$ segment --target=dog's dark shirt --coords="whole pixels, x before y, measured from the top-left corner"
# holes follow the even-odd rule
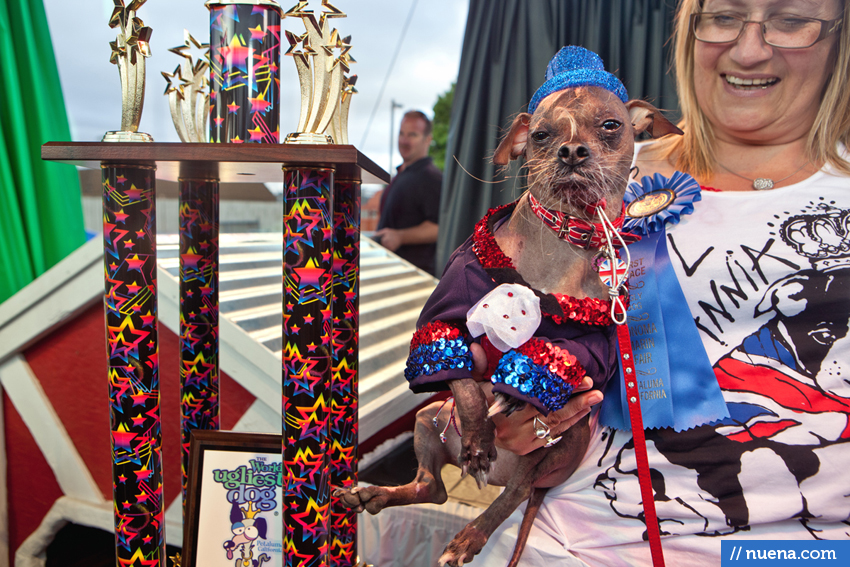
[[[417,325],[418,329],[435,321],[441,321],[458,328],[464,336],[469,337],[466,321],[467,311],[483,297],[504,283],[518,283],[530,287],[514,269],[503,267],[485,267],[474,250],[475,237],[470,237],[451,257],[439,284],[424,307]],[[542,321],[534,336],[566,350],[575,357],[594,382],[594,388],[601,389],[616,370],[616,335],[613,325],[597,325],[568,319],[555,296],[534,291],[541,299]],[[413,392],[441,391],[448,388],[446,380],[470,377],[469,369],[450,368],[408,378]],[[533,404],[545,414],[549,411],[540,401],[504,384],[497,384],[494,389]],[[510,206],[491,213],[487,231],[491,236],[494,229],[507,218],[514,207]],[[495,364],[488,360],[491,370]]]

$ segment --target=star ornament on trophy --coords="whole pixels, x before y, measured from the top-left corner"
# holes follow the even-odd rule
[[[122,92],[122,117],[120,130],[108,132],[103,136],[103,141],[122,142],[153,142],[152,136],[138,132],[143,106],[145,90],[145,59],[151,55],[150,42],[152,31],[135,13],[147,0],[133,0],[126,6],[123,0],[114,0],[114,9],[109,21],[109,27],[118,29],[116,40],[110,43],[111,51],[110,62],[118,66]]]
[[[210,107],[208,68],[209,44],[201,44],[186,30],[184,30],[184,44],[168,50],[183,59],[172,74],[161,72],[166,81],[165,94],[168,98],[172,120],[182,142],[191,142],[202,143],[207,141],[208,128],[207,123]],[[196,50],[205,50],[202,56],[195,59],[191,53],[193,45]]]
[[[355,61],[351,54],[350,36],[342,38],[336,29],[330,30],[328,19],[347,16],[327,0],[322,0],[322,12],[318,19],[313,11],[306,9],[308,1],[300,1],[283,15],[301,19],[307,30],[301,35],[286,30],[286,38],[291,46],[285,54],[293,58],[298,73],[301,95],[301,106],[297,132],[287,135],[285,143],[316,144],[348,143],[348,115],[352,95],[357,92],[354,88],[356,76],[349,76],[350,66]]]

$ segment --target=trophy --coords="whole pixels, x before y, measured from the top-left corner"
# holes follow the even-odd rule
[[[330,18],[346,17],[344,13],[330,4],[327,0],[322,0],[323,11],[318,20],[312,10],[306,10],[307,1],[300,1],[284,15],[290,17],[301,17],[307,31],[300,35],[286,31],[286,38],[291,46],[285,54],[294,58],[299,78],[301,97],[301,106],[297,132],[287,135],[285,142],[303,144],[347,144],[348,115],[351,97],[356,91],[354,87],[356,76],[346,76],[355,60],[350,54],[350,36],[342,38],[336,29],[329,30],[328,22]]]
[[[194,60],[189,51],[193,45],[199,49],[206,49],[208,57],[209,44],[201,44],[186,30],[184,30],[184,44],[168,50],[184,58],[172,74],[161,72],[167,83],[165,94],[168,98],[172,120],[182,142],[207,142],[207,120],[210,110],[210,99],[207,90],[209,83],[207,75],[208,64],[205,59]]]
[[[116,565],[148,564],[157,567],[166,560],[163,521],[162,445],[159,376],[155,193],[155,163],[104,159],[101,163],[103,195],[103,227],[105,288],[104,303],[107,341],[114,519],[115,523]],[[151,135],[138,132],[145,92],[145,58],[151,55],[149,43],[151,31],[135,13],[147,0],[132,0],[126,7],[123,0],[114,0],[114,9],[108,25],[119,29],[116,40],[110,43],[111,53],[110,61],[118,67],[122,91],[122,130],[106,132],[103,142],[153,142]],[[136,343],[127,342],[130,336],[139,337]]]
[[[110,43],[111,51],[110,62],[117,65],[121,82],[122,96],[122,113],[121,130],[107,132],[101,141],[108,142],[153,142],[152,136],[138,132],[143,106],[145,90],[145,59],[151,55],[149,42],[152,31],[135,13],[147,0],[133,0],[126,7],[123,0],[113,0],[115,5],[109,24],[111,28],[119,28],[116,40]]]
[[[179,278],[180,286],[180,395],[181,403],[182,491],[184,514],[187,501],[191,433],[195,430],[218,430],[220,423],[219,306],[219,179],[208,171],[202,173],[184,163],[181,167],[178,179],[180,234],[179,244],[180,248]],[[165,93],[168,97],[172,120],[182,142],[205,143],[208,135],[207,122],[210,111],[209,81],[207,77],[209,44],[202,44],[184,29],[184,43],[169,50],[183,59],[172,74],[162,72],[167,84]],[[193,47],[207,52],[195,60],[190,53]]]

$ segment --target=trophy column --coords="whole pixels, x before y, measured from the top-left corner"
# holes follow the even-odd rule
[[[357,516],[330,499],[331,486],[354,486],[357,479],[357,439],[358,333],[360,176],[358,172],[335,181],[332,174],[328,187],[334,198],[322,203],[322,214],[333,213],[321,224],[322,238],[328,240],[328,248],[316,246],[310,249],[310,254],[320,254],[322,263],[309,264],[296,250],[303,237],[299,231],[307,230],[304,215],[307,208],[291,209],[291,191],[297,186],[285,172],[286,208],[284,223],[285,286],[284,313],[284,465],[289,472],[285,500],[285,565],[294,565],[303,558],[319,556],[311,545],[322,545],[319,565],[352,566],[357,562],[356,538]],[[292,56],[298,73],[302,104],[297,130],[286,137],[286,143],[316,145],[347,144],[347,120],[356,76],[348,77],[349,65],[355,61],[350,54],[350,37],[343,37],[328,25],[329,18],[345,17],[343,13],[323,0],[323,12],[319,18],[301,2],[284,14],[288,17],[300,18],[305,26],[304,34],[285,33],[290,46],[285,55]],[[294,405],[288,394],[298,388],[292,376],[299,376],[300,370],[288,362],[302,356],[295,345],[305,345],[311,353],[317,344],[312,337],[299,336],[306,326],[299,323],[293,309],[296,287],[304,284],[297,274],[290,276],[290,257],[299,261],[302,268],[316,266],[317,274],[328,275],[321,319],[331,335],[323,338],[322,347],[328,347],[330,372],[326,381],[313,380],[313,397],[303,399],[321,408],[324,417],[314,419],[323,423],[325,438],[318,446],[324,453],[324,467],[331,472],[322,475],[320,496],[315,505],[325,517],[321,543],[316,536],[299,536],[306,527],[292,525],[290,518],[298,519],[290,510],[300,509],[303,480],[296,477],[300,463],[289,454],[306,458],[305,450],[291,448],[291,430],[305,419],[305,409]]]
[[[335,180],[334,193],[333,328],[333,372],[330,431],[331,441],[331,487],[352,487],[357,485],[358,412],[359,293],[360,177],[349,180]],[[339,504],[338,498],[331,497],[331,523],[330,566],[335,567],[353,567],[357,562],[357,513]]]
[[[130,165],[105,162],[102,166],[104,225],[105,299],[113,484],[117,562],[129,565],[138,562],[157,566],[164,560],[163,499],[157,313],[155,190],[154,166],[137,163]]]
[[[332,306],[333,264],[333,201],[334,169],[283,167],[285,199],[283,225],[283,324],[284,338],[282,416],[282,454],[284,469],[284,565],[326,565],[329,548],[330,470],[329,420],[331,405],[333,317]]]
[[[180,305],[180,351],[182,488],[185,514],[189,451],[192,429],[218,430],[220,426],[219,319],[219,180],[208,172],[195,171],[185,161],[181,166],[179,181],[180,259],[179,265]]]

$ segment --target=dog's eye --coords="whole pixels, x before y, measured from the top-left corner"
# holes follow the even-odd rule
[[[609,131],[614,131],[620,128],[623,124],[618,121],[614,120],[607,120],[602,123],[602,129]]]
[[[532,140],[536,142],[542,142],[549,138],[549,133],[543,130],[539,130],[532,133],[531,136]]]

